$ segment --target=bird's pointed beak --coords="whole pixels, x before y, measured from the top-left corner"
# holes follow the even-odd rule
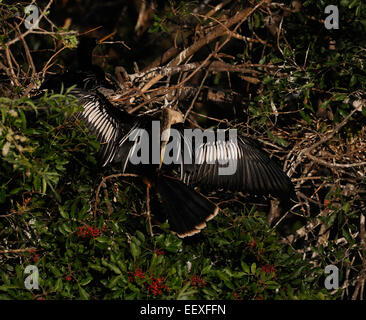
[[[160,160],[159,169],[161,169],[164,158],[166,147],[166,143],[163,142],[161,146]]]

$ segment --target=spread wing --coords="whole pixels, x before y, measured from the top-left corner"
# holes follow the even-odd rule
[[[183,182],[189,185],[196,185],[205,187],[207,189],[215,190],[220,188],[233,191],[240,191],[244,193],[259,194],[269,194],[282,197],[290,196],[293,192],[293,186],[289,178],[274,161],[270,159],[268,155],[247,138],[238,136],[236,140],[232,139],[228,139],[223,141],[205,142],[191,148],[189,151],[193,155],[192,164],[184,164],[181,175]],[[187,144],[182,135],[182,144]]]
[[[134,117],[123,111],[115,107],[101,94],[96,91],[87,91],[75,89],[70,92],[78,98],[79,102],[83,108],[82,112],[77,112],[76,117],[83,120],[90,132],[96,136],[96,140],[100,143],[99,157],[103,167],[113,162],[122,161],[123,168],[125,169],[128,161],[129,155],[135,143],[134,141],[130,141],[129,138],[133,130],[139,126],[138,118]]]

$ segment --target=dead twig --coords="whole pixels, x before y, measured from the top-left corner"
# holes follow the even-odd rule
[[[99,196],[100,188],[104,185],[106,181],[113,178],[124,177],[139,177],[139,175],[135,174],[122,173],[118,174],[113,174],[106,177],[103,177],[97,188],[96,195],[96,197],[94,207],[94,218],[96,218],[97,207],[98,205],[99,200]]]
[[[233,17],[223,24],[218,25],[215,29],[204,37],[198,40],[189,47],[183,51],[168,64],[170,67],[177,66],[184,62],[187,58],[191,56],[195,53],[205,45],[211,42],[217,38],[226,34],[228,29],[235,24],[240,23],[240,24],[247,20],[249,16],[265,3],[265,0],[261,0],[257,5],[252,8],[247,8],[240,11]],[[150,81],[142,88],[142,92],[146,91],[157,82],[164,77],[160,75],[158,75]]]
[[[0,250],[0,254],[19,253],[23,253],[25,252],[29,253],[33,253],[37,251],[37,249],[32,247],[33,248],[16,249],[10,249],[4,250]]]

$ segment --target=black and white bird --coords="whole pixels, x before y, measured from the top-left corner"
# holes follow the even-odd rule
[[[91,63],[91,53],[96,43],[94,39],[85,39],[81,41],[78,53],[80,68],[76,71],[69,71],[63,74],[50,77],[42,84],[41,89],[59,90],[63,87],[76,86],[71,92],[78,100],[83,109],[76,114],[77,118],[83,120],[90,133],[94,135],[100,144],[99,157],[102,168],[112,164],[119,164],[122,172],[138,173],[147,186],[147,190],[156,194],[169,222],[171,229],[181,237],[191,236],[201,231],[212,218],[219,212],[219,208],[205,196],[196,191],[195,187],[217,190],[221,189],[259,195],[273,195],[287,202],[295,193],[290,179],[273,160],[250,140],[239,135],[235,141],[230,139],[218,140],[218,132],[214,132],[214,140],[203,140],[195,145],[188,143],[185,134],[184,118],[180,111],[169,108],[162,108],[154,113],[135,116],[111,104],[100,89],[113,89],[113,84],[106,80],[103,70]],[[137,154],[142,138],[135,137],[138,132],[147,132],[147,156],[141,164],[132,161]],[[220,172],[228,161],[236,166],[235,173],[223,176]],[[177,150],[175,162],[167,166],[164,160],[173,149]],[[156,135],[153,131],[153,122],[158,122],[160,128],[155,142]],[[170,133],[174,128],[178,135],[177,139],[169,141]],[[187,158],[191,159],[188,163]]]
[[[168,108],[164,108],[153,114],[135,116],[115,107],[100,93],[76,89],[71,92],[76,96],[84,109],[76,116],[83,120],[91,134],[95,135],[101,146],[99,152],[100,161],[101,165],[118,164],[123,172],[137,173],[142,176],[147,186],[157,193],[172,230],[182,237],[194,235],[206,226],[206,222],[213,218],[218,212],[218,207],[195,189],[196,186],[208,189],[222,189],[258,195],[265,195],[270,194],[286,201],[295,193],[290,179],[268,155],[257,147],[252,141],[239,135],[235,141],[228,139],[221,141],[217,140],[217,132],[215,132],[215,142],[203,141],[198,145],[188,143],[184,133],[183,115],[179,111]],[[146,131],[148,139],[148,156],[144,163],[133,163],[131,160],[142,141],[136,138],[136,133],[140,130]],[[172,146],[178,149],[176,162],[167,165],[162,163],[168,152],[167,147],[168,140],[172,152]],[[232,161],[237,169],[233,175],[220,175],[219,169],[224,167],[223,162]],[[180,134],[176,142],[163,138],[163,133],[173,129]],[[157,143],[153,141],[152,124],[156,120],[161,125]],[[187,153],[192,162],[185,164],[185,157]],[[159,160],[154,162],[154,150],[158,155]]]

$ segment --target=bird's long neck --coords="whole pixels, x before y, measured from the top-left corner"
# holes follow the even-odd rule
[[[85,42],[87,41],[81,41],[77,49],[77,56],[79,67],[80,69],[84,70],[92,67],[92,54],[95,46],[91,45],[92,44]]]
[[[183,117],[181,113],[177,111],[169,109],[163,109],[162,112],[160,128],[161,144],[160,164],[159,168],[161,167],[164,157],[167,143],[168,143],[170,136],[171,126],[174,124],[179,123],[183,123]]]

